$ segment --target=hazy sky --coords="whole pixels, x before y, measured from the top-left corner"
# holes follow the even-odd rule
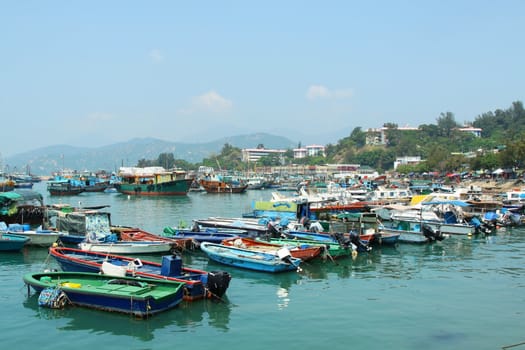
[[[206,142],[225,136],[262,132],[285,136],[306,144],[335,142],[358,126],[364,129],[394,122],[401,126],[435,123],[441,112],[453,112],[457,122],[473,121],[481,113],[509,108],[514,101],[523,101],[525,86],[525,1],[460,1],[268,1],[21,1],[0,1],[0,111],[3,132],[0,138],[0,153],[3,157],[49,145],[100,146],[140,137],[150,137],[179,142]]]

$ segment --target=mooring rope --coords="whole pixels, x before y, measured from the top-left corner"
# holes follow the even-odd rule
[[[523,342],[522,342],[510,345],[504,346],[503,345],[502,349],[508,349],[519,346],[524,345],[525,345],[525,341]]]

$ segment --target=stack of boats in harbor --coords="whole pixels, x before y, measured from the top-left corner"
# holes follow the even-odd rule
[[[273,192],[270,199],[254,201],[250,211],[232,218],[218,217],[195,218],[191,227],[166,227],[159,235],[138,228],[112,225],[109,209],[105,206],[76,208],[68,205],[40,206],[46,209],[39,226],[12,222],[0,226],[1,241],[11,241],[12,249],[19,250],[29,244],[45,246],[64,272],[38,273],[24,276],[24,281],[41,295],[43,304],[61,306],[65,299],[74,304],[112,311],[126,312],[139,317],[145,317],[175,307],[183,300],[193,301],[205,298],[221,298],[227,291],[234,270],[208,272],[183,266],[179,254],[200,249],[209,259],[224,265],[268,273],[300,273],[303,262],[328,261],[373,252],[378,246],[411,243],[430,243],[482,234],[490,234],[500,227],[523,224],[522,210],[525,203],[525,192],[515,188],[499,197],[489,196],[473,186],[435,190],[428,194],[414,195],[408,187],[392,186],[379,186],[373,189],[328,185],[325,191],[313,190],[304,184],[295,192]],[[129,168],[129,178],[115,187],[122,193],[128,195],[180,195],[179,191],[168,185],[166,181],[180,181],[176,173],[150,169],[147,173]],[[135,254],[155,254],[161,257],[161,263],[135,258]],[[184,176],[184,193],[188,192],[193,180]],[[90,294],[88,301],[77,299],[79,292]],[[51,239],[45,243],[35,240],[42,234]],[[142,295],[141,305],[131,304],[137,295]],[[88,285],[96,287],[84,291]]]

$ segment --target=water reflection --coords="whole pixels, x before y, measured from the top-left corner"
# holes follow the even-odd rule
[[[228,323],[229,325],[231,311],[233,307],[227,296],[223,296],[222,301],[206,300],[195,302],[184,302],[179,307],[178,314],[173,319],[176,325],[184,328],[193,328],[197,326],[201,326],[204,323],[225,332],[229,330]]]
[[[227,295],[234,295],[237,286],[247,293],[254,291],[258,294],[270,295],[272,294],[276,296],[276,303],[277,309],[281,310],[288,307],[291,301],[292,290],[295,285],[300,285],[304,277],[303,273],[299,273],[294,271],[278,273],[273,273],[261,272],[221,265],[209,260],[206,267],[208,271],[219,270],[224,270],[231,274],[232,280]]]
[[[79,307],[69,307],[59,310],[38,307],[38,295],[34,293],[23,302],[23,306],[34,311],[34,317],[40,320],[47,320],[60,319],[66,322],[63,326],[59,326],[58,330],[69,331],[87,330],[94,334],[106,334],[130,336],[145,341],[149,341],[155,339],[155,333],[163,329],[178,331],[178,332],[201,326],[205,323],[222,331],[227,331],[232,307],[227,298],[220,302],[208,300],[193,302],[183,302],[175,309],[155,315],[148,319],[137,319],[124,314],[107,312]]]
[[[21,251],[15,252],[2,252],[0,255],[0,266],[12,266],[14,267],[19,266],[32,265],[31,268],[35,269],[45,268],[43,267],[51,261],[52,263],[54,259],[50,259],[49,254],[47,248],[42,248],[30,246],[25,246]]]
[[[451,263],[459,266],[466,261],[472,260],[477,243],[471,239],[459,238],[451,238],[446,241],[420,245],[401,244],[396,246],[385,246],[375,247],[371,252],[358,254],[355,258],[341,258],[334,261],[327,260],[323,261],[318,260],[302,265],[304,271],[303,275],[313,280],[328,279],[335,277],[342,278],[354,278],[363,279],[378,278],[411,279],[426,269],[441,270],[449,269]]]

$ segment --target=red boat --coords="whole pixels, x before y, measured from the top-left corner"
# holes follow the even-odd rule
[[[233,246],[238,248],[251,249],[266,252],[276,252],[283,248],[287,248],[290,252],[291,256],[305,261],[313,259],[321,254],[324,250],[323,246],[309,245],[303,243],[295,245],[288,242],[284,245],[260,241],[249,238],[239,237],[222,240],[222,245]]]
[[[116,233],[120,236],[120,240],[125,241],[160,241],[172,243],[174,247],[178,248],[181,250],[194,248],[198,245],[192,239],[184,238],[180,239],[176,239],[155,234],[148,232],[138,228],[120,227],[112,227],[112,231]]]

